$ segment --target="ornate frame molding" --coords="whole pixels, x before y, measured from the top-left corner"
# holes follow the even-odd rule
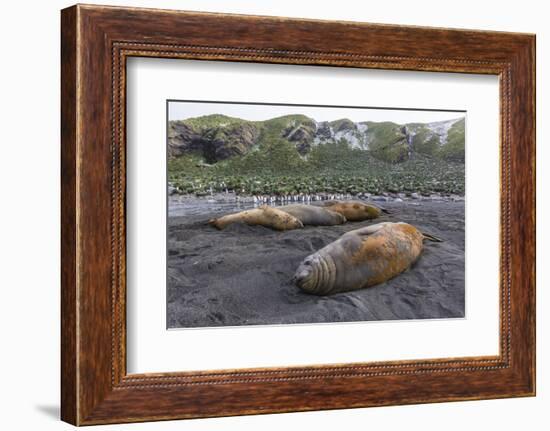
[[[286,19],[78,5],[62,11],[62,361],[62,419],[74,424],[89,424],[337,408],[533,395],[535,370],[534,301],[535,206],[534,175],[534,35]],[[501,208],[500,355],[493,357],[442,358],[433,360],[343,364],[320,366],[126,375],[125,159],[126,143],[125,135],[126,59],[133,56],[209,60],[493,74],[500,76],[501,132]],[[340,40],[313,42],[308,36],[339,31]],[[207,35],[199,29],[207,23],[222,29]],[[270,32],[254,35],[258,25],[269,28]],[[248,399],[252,390],[266,401]],[[306,390],[311,396],[306,401],[299,395]],[[413,55],[402,55],[405,45]],[[519,218],[519,208],[530,216]],[[445,47],[452,47],[439,57]]]

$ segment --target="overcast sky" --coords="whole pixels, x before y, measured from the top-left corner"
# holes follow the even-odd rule
[[[169,101],[169,120],[178,120],[212,114],[222,114],[247,120],[260,121],[291,114],[303,114],[318,121],[330,121],[343,118],[347,118],[355,122],[364,121],[392,121],[400,124],[416,122],[426,123],[464,117],[465,113],[460,111],[442,112],[426,111],[417,111],[402,109],[350,108],[291,106],[237,104]]]

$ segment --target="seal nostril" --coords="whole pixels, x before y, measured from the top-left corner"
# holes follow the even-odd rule
[[[298,273],[295,274],[293,278],[293,282],[299,284],[305,280],[309,277],[310,271],[306,269],[307,270],[303,270]]]

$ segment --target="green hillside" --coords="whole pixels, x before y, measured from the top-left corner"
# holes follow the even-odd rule
[[[354,123],[346,118],[320,124],[305,115],[291,115],[255,122],[216,114],[169,123],[169,152],[168,173],[170,183],[183,193],[205,194],[211,190],[216,192],[229,191],[246,194],[331,193],[363,193],[404,192],[464,194],[464,157],[465,119],[452,122],[445,127],[419,123],[403,125],[390,122],[372,122]],[[445,130],[447,134],[438,134],[438,130]]]

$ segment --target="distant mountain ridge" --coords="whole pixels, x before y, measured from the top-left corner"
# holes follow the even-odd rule
[[[264,147],[278,143],[291,143],[302,158],[306,158],[313,148],[325,144],[346,143],[350,148],[368,151],[374,158],[392,163],[398,163],[413,159],[417,154],[459,162],[464,162],[465,134],[465,117],[438,122],[398,124],[391,122],[374,122],[370,121],[354,122],[346,118],[329,121],[318,122],[304,115],[289,115],[262,121],[251,121],[219,114],[213,114],[206,116],[170,121],[168,125],[168,154],[171,159],[187,154],[200,155],[206,163],[214,163],[234,157],[244,156],[254,151],[261,151]]]

